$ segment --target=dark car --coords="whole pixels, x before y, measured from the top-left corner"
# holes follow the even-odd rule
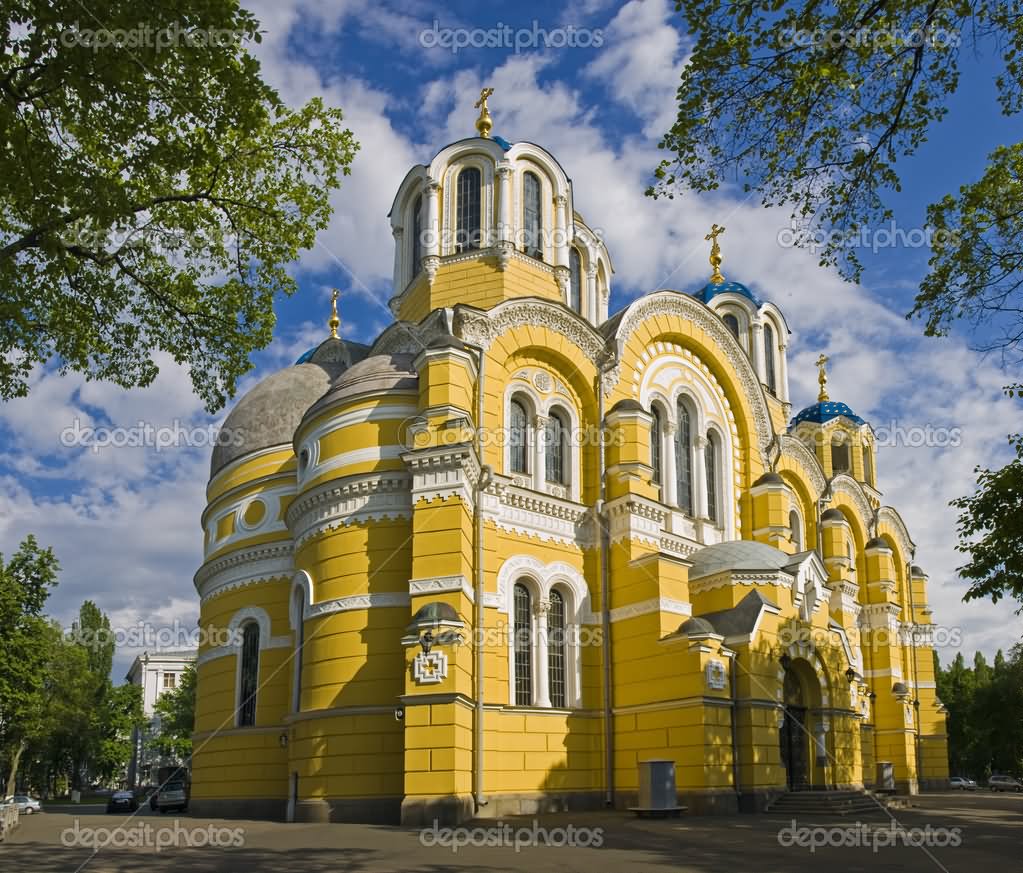
[[[188,788],[184,780],[176,779],[161,786],[156,795],[156,805],[161,814],[170,811],[184,811],[188,805]]]
[[[1017,780],[1010,776],[1004,775],[992,775],[988,781],[988,787],[993,791],[1023,792],[1023,785]]]
[[[135,812],[138,808],[138,802],[133,793],[129,791],[116,791],[110,797],[107,803],[106,810],[107,813],[118,812]]]

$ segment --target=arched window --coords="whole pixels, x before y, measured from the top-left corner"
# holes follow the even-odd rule
[[[767,387],[772,393],[776,393],[777,389],[777,383],[775,371],[775,333],[773,327],[769,324],[765,323],[763,331],[765,371],[764,377]]]
[[[514,641],[515,701],[517,705],[532,705],[532,606],[530,592],[524,584],[518,583],[514,587]]]
[[[523,251],[532,257],[543,260],[542,229],[541,188],[540,178],[534,173],[526,172],[523,177]]]
[[[548,417],[545,429],[546,457],[546,478],[549,483],[564,484],[567,480],[567,460],[568,456],[567,445],[568,430],[560,412],[552,411]]]
[[[527,457],[528,453],[528,422],[526,410],[521,402],[513,399],[510,404],[509,427],[510,468],[513,473],[528,473]]]
[[[482,230],[481,225],[481,174],[479,168],[467,167],[460,172],[457,178],[457,224],[456,251],[460,252],[479,249],[481,245]]]
[[[739,323],[737,318],[734,314],[728,313],[723,316],[723,321],[726,327],[733,335],[737,340],[739,337]]]
[[[874,481],[874,477],[870,447],[865,444],[862,449],[863,463],[863,475],[864,481],[868,484],[873,485]]]
[[[650,452],[653,482],[658,485],[661,483],[662,469],[662,449],[661,445],[662,435],[662,429],[661,416],[658,408],[655,406],[651,408],[652,422],[650,436]]]
[[[258,684],[259,637],[260,633],[258,623],[248,622],[244,628],[242,641],[238,704],[238,726],[251,726],[255,724],[256,699]]]
[[[569,299],[568,304],[570,308],[577,312],[581,312],[582,282],[582,276],[581,257],[577,249],[573,247],[570,250],[570,266]]]
[[[548,621],[549,694],[552,707],[561,708],[567,706],[566,680],[566,614],[564,597],[557,589],[550,591]]]
[[[832,468],[833,474],[844,473],[848,473],[850,469],[849,446],[844,433],[839,432],[833,437],[831,446],[832,462]]]
[[[678,505],[686,514],[692,515],[693,500],[692,487],[692,442],[691,423],[689,411],[683,402],[679,400],[678,409],[678,428],[675,442],[676,456],[677,485]]]
[[[304,594],[301,588],[296,588],[294,594],[294,613],[296,618],[294,664],[293,682],[294,682],[292,706],[294,712],[299,712],[301,708],[301,690],[304,644]]]
[[[414,277],[419,274],[422,264],[422,215],[423,201],[422,194],[416,197],[413,205],[412,226],[412,245],[411,254],[412,276]]]
[[[803,550],[803,542],[801,522],[799,515],[795,510],[791,510],[789,514],[790,538],[797,553]]]
[[[717,523],[719,517],[718,504],[718,467],[716,438],[708,431],[704,453],[707,505],[707,516],[710,521]]]

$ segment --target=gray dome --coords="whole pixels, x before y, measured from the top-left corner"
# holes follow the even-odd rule
[[[887,542],[883,538],[875,537],[867,541],[865,545],[865,550],[870,549],[884,548],[890,551],[891,549]]]
[[[690,636],[716,633],[714,626],[709,620],[699,617],[691,617],[680,625],[677,632],[686,634]]]
[[[454,336],[449,334],[442,334],[427,343],[426,349],[440,349],[449,348],[459,350],[466,350],[466,346],[461,340]]]
[[[325,407],[364,394],[409,390],[414,391],[418,390],[418,376],[412,364],[414,358],[413,354],[397,353],[393,354],[373,355],[355,364],[343,372],[335,380],[328,391],[308,410],[307,417],[313,416]]]
[[[892,687],[892,693],[896,696],[904,696],[909,694],[908,686],[902,682],[895,682]]]
[[[838,521],[845,522],[845,517],[841,511],[836,508],[829,508],[822,513],[821,517],[821,521]]]
[[[914,564],[911,567],[911,575],[918,577],[925,577],[927,576],[926,572],[918,565]]]
[[[350,352],[343,340],[332,338],[301,358],[300,362],[265,378],[240,398],[225,420],[221,433],[223,441],[215,446],[212,454],[210,474],[211,478],[229,463],[247,454],[278,445],[292,444],[294,434],[306,410],[329,388],[332,381],[345,370],[351,359]]]
[[[644,412],[646,411],[640,403],[634,399],[627,398],[621,400],[614,404],[610,411],[615,412],[639,411]]]
[[[769,484],[777,484],[784,485],[784,481],[779,474],[772,472],[766,472],[754,482],[754,487]]]
[[[793,557],[766,544],[753,541],[741,540],[710,545],[696,552],[692,557],[693,565],[688,573],[691,580],[728,570],[741,571],[777,571],[793,563]]]

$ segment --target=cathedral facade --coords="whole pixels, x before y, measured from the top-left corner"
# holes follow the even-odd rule
[[[878,490],[875,433],[849,407],[828,397],[823,357],[818,400],[792,415],[786,360],[788,327],[780,309],[722,274],[718,226],[710,232],[712,280],[698,291],[657,290],[608,315],[613,269],[607,247],[574,208],[572,183],[557,160],[540,146],[493,137],[484,94],[476,136],[449,145],[402,180],[389,215],[395,239],[393,323],[369,346],[340,339],[336,309],[329,338],[240,398],[224,425],[236,439],[215,448],[203,514],[204,561],[195,578],[206,645],[200,646],[192,798],[196,814],[314,821],[445,822],[534,811],[636,805],[640,762],[673,760],[680,802],[694,811],[759,810],[784,791],[871,787],[889,778],[901,793],[944,783],[948,774],[944,708],[936,698],[927,587],[907,526]]]

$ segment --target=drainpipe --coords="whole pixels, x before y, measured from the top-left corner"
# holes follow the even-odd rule
[[[484,599],[484,519],[482,509],[483,494],[492,480],[492,467],[483,463],[482,438],[484,403],[485,365],[486,356],[482,347],[465,343],[466,347],[477,353],[477,379],[474,444],[481,466],[475,490],[474,511],[475,554],[474,581],[474,696],[473,791],[475,808],[477,812],[488,803],[483,791],[484,771],[484,655],[483,647]]]
[[[732,767],[733,789],[736,793],[737,809],[741,806],[742,791],[740,783],[739,750],[737,731],[738,697],[737,684],[738,652],[733,652],[729,666],[730,688],[732,704],[731,725],[731,737],[733,758]]]
[[[604,436],[604,414],[603,376],[609,370],[612,359],[608,359],[598,370],[596,384],[599,430],[598,477],[599,490],[595,516],[598,526],[600,542],[600,560],[601,620],[603,639],[602,651],[603,657],[602,686],[604,705],[605,775],[605,805],[610,808],[614,806],[614,766],[613,695],[609,592],[609,534],[604,516],[606,493],[606,452]]]
[[[916,729],[915,746],[915,754],[917,774],[918,791],[921,791],[922,777],[921,754],[921,738],[922,734],[920,710],[920,701],[916,647],[916,624],[912,577],[912,562],[915,558],[915,548],[910,554],[910,559],[905,568],[907,587],[909,598],[911,632],[910,647],[910,656],[912,668],[914,695],[914,720]]]

